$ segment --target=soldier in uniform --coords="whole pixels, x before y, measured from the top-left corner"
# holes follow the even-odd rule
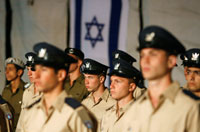
[[[199,97],[200,97],[200,49],[194,48],[195,49],[191,49],[187,51],[179,57],[183,60],[183,61],[182,65],[184,66],[185,76],[187,83],[185,87],[183,87],[189,90],[195,95]]]
[[[23,61],[17,58],[9,58],[5,60],[6,69],[6,73],[5,71],[6,77],[6,79],[11,82],[4,88],[4,89],[2,93],[2,97],[13,107],[15,112],[14,117],[14,128],[16,128],[16,127],[21,110],[22,100],[23,93],[24,91],[24,87],[25,83],[21,78],[24,72],[24,66],[25,68]]]
[[[36,54],[32,52],[29,52],[25,54],[26,59],[27,57],[26,67],[28,71],[28,73],[27,74],[31,83],[32,84],[28,83],[27,86],[29,88],[25,89],[25,90],[23,94],[22,103],[22,107],[19,119],[16,130],[17,132],[19,128],[20,130],[21,124],[21,120],[23,115],[24,117],[25,113],[24,109],[31,104],[40,98],[41,98],[42,94],[42,93],[38,91],[34,84],[35,71],[34,66],[34,61],[36,57]],[[25,86],[26,88],[26,85]]]
[[[117,60],[119,59],[123,60],[127,62],[131,65],[133,65],[134,62],[136,62],[136,59],[132,57],[132,56],[125,52],[120,50],[117,50],[112,53],[113,59],[113,60]],[[146,90],[146,89],[143,83],[142,75],[141,74],[141,79],[138,84],[136,88],[133,93],[133,98],[136,99],[140,97]]]
[[[74,48],[66,48],[65,50],[65,54],[66,53],[72,57],[77,61],[71,64],[69,70],[69,75],[68,73],[69,78],[67,79],[65,84],[65,88],[68,94],[72,95],[74,98],[81,102],[84,98],[86,98],[89,93],[86,88],[84,84],[84,77],[81,73],[80,71],[80,67],[82,63],[84,58],[84,54],[81,50]]]
[[[68,96],[64,88],[64,82],[67,76],[69,64],[75,61],[72,57],[69,56],[63,51],[54,46],[44,42],[35,45],[34,50],[37,54],[35,62],[35,84],[38,90],[43,93],[43,97],[30,105],[26,109],[26,116],[23,116],[22,122],[22,126],[20,131],[31,132],[65,132],[63,131],[70,132],[80,131],[83,132],[89,132],[96,131],[96,121],[94,117],[88,112],[86,108],[82,106],[79,102],[72,98]]]
[[[81,71],[84,75],[85,79],[85,85],[89,92],[91,92],[86,99],[83,100],[82,103],[83,104],[97,117],[98,121],[99,125],[100,124],[102,117],[105,112],[105,110],[113,105],[114,105],[115,102],[110,95],[109,91],[108,90],[105,86],[104,84],[106,79],[107,69],[108,71],[108,66],[102,64],[94,60],[90,59],[84,59],[83,63],[81,67]]]
[[[139,77],[140,72],[138,70],[128,63],[125,61],[120,59],[114,61],[114,70],[113,70],[108,74],[111,76],[110,80],[111,78],[110,90],[112,98],[116,100],[116,104],[107,109],[105,114],[103,116],[102,122],[100,128],[102,132],[106,132],[110,131],[111,132],[118,131],[116,128],[116,126],[120,126],[121,122],[121,118],[122,118],[124,114],[129,108],[133,103],[135,101],[133,97],[133,93],[136,88],[140,78]]]
[[[158,26],[149,26],[142,30],[139,35],[139,42],[140,44],[138,50],[140,54],[140,64],[142,73],[144,78],[148,80],[148,86],[147,90],[130,108],[125,114],[123,119],[126,123],[121,124],[121,128],[123,129],[123,132],[129,131],[132,132],[167,132],[171,131],[176,132],[199,132],[200,128],[200,109],[199,105],[195,100],[184,93],[180,86],[178,82],[172,80],[171,75],[172,70],[176,65],[176,58],[178,54],[186,52],[184,46],[170,33],[166,30]]]
[[[14,125],[13,127],[14,120],[14,116],[13,118],[14,114],[14,110],[10,104],[3,99],[1,95],[0,96],[0,132],[14,132]]]

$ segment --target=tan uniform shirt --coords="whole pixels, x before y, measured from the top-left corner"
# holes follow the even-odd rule
[[[111,97],[109,92],[108,89],[105,89],[104,93],[103,94],[97,103],[94,102],[93,93],[90,93],[87,98],[82,101],[82,105],[83,104],[95,115],[98,120],[99,124],[101,120],[103,115],[105,112],[105,110],[114,105],[116,101]]]
[[[23,116],[22,123],[22,129],[17,131],[24,132],[89,132],[96,131],[91,129],[95,127],[95,125],[88,113],[88,112],[83,106],[79,106],[75,107],[69,105],[69,103],[65,103],[65,98],[66,100],[67,95],[65,91],[63,91],[56,99],[48,110],[48,114],[46,114],[46,111],[43,102],[44,102],[44,98],[43,97],[39,100],[37,101],[33,104],[28,107],[26,111],[26,116]],[[75,103],[73,101],[71,105],[78,105]]]
[[[14,127],[16,127],[20,113],[21,112],[22,98],[24,90],[24,86],[25,84],[21,79],[21,81],[18,88],[17,89],[15,93],[12,92],[11,88],[11,84],[7,85],[4,89],[2,93],[2,97],[8,102],[9,102],[14,109],[15,112],[14,117]]]
[[[20,129],[21,125],[21,119],[24,117],[21,117],[26,115],[25,108],[27,107],[42,97],[42,93],[40,92],[36,92],[38,93],[34,94],[34,84],[31,84],[24,92],[22,100],[22,104],[20,116],[17,124],[17,129]]]
[[[154,108],[151,103],[149,97],[148,92],[147,92],[134,103],[127,112],[124,116],[124,123],[120,125],[123,126],[123,132],[178,132],[200,132],[200,107],[198,103],[190,97],[184,94],[182,90],[177,82],[173,82],[160,97],[160,100],[157,108]]]
[[[134,99],[138,99],[139,97],[143,95],[143,94],[146,90],[146,88],[142,88],[136,87],[136,88],[133,93],[133,97]]]
[[[87,97],[89,93],[85,86],[84,77],[81,73],[81,76],[77,78],[78,79],[74,81],[72,86],[70,86],[70,81],[71,80],[67,79],[64,86],[66,91],[68,95],[71,95],[80,102],[85,98]]]
[[[103,118],[100,126],[101,128],[100,127],[101,132],[122,132],[124,131],[120,130],[121,119],[122,119],[125,112],[129,109],[132,104],[133,104],[134,100],[131,100],[130,102],[123,107],[119,109],[119,115],[117,115],[117,104],[113,106],[106,110],[106,112],[103,116]]]

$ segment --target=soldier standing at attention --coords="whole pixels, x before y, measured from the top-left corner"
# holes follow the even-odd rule
[[[140,78],[139,79],[139,74],[140,72],[131,65],[125,61],[120,59],[113,62],[114,64],[114,68],[109,74],[111,77],[110,91],[112,98],[116,100],[116,101],[115,105],[112,106],[106,110],[106,113],[104,113],[101,125],[101,132],[111,132],[120,131],[118,130],[120,129],[115,127],[120,126],[121,122],[121,118],[122,118],[124,114],[129,108],[133,103],[135,101],[133,97],[133,93],[136,88]]]
[[[83,100],[82,103],[83,104],[97,117],[98,121],[99,125],[100,124],[102,117],[105,112],[105,110],[115,104],[115,102],[110,95],[109,91],[108,90],[105,86],[104,84],[106,79],[107,69],[108,71],[108,66],[102,64],[94,60],[90,59],[84,59],[83,63],[81,67],[81,71],[83,74],[85,78],[85,85],[89,92],[91,92],[86,99]]]
[[[178,54],[186,52],[184,46],[170,33],[166,30],[160,27],[156,26],[149,26],[142,30],[139,35],[139,46],[138,50],[140,54],[140,64],[142,73],[144,78],[148,80],[148,86],[147,90],[130,108],[125,114],[123,118],[125,122],[121,125],[123,132],[129,131],[130,132],[167,132],[171,131],[176,132],[199,132],[200,128],[200,109],[199,104],[195,100],[184,93],[178,82],[172,80],[171,74],[172,70],[176,65],[176,58]]]
[[[119,60],[119,59],[123,60],[127,62],[131,65],[133,66],[133,63],[136,62],[136,59],[132,57],[132,56],[125,52],[120,50],[117,50],[112,53],[113,59],[114,60]],[[134,99],[138,99],[146,90],[146,87],[145,89],[143,82],[142,84],[143,79],[142,78],[142,74],[141,76],[141,80],[139,81],[137,86],[133,93],[133,97]]]
[[[70,65],[69,71],[69,75],[68,73],[69,79],[68,77],[65,84],[65,88],[68,94],[73,96],[76,99],[81,102],[84,98],[86,98],[89,93],[85,87],[84,81],[84,77],[81,73],[80,71],[80,67],[82,63],[84,58],[84,54],[81,50],[74,48],[66,48],[65,51],[69,56],[73,57],[76,61]]]
[[[25,83],[24,82],[21,78],[24,72],[24,68],[25,68],[23,61],[17,58],[11,58],[13,57],[6,59],[5,63],[6,67],[5,73],[6,77],[7,80],[11,82],[4,88],[4,89],[2,93],[2,97],[13,107],[15,112],[14,117],[14,128],[16,128],[16,127],[21,110],[22,100],[23,93],[25,88],[24,87]]]
[[[69,64],[75,61],[72,57],[69,56],[63,51],[54,46],[44,42],[35,45],[34,50],[37,54],[35,62],[35,84],[38,90],[43,93],[43,97],[30,105],[26,109],[26,116],[23,116],[22,123],[21,132],[65,132],[63,131],[70,132],[96,132],[96,120],[90,115],[89,111],[82,106],[79,102],[74,99],[69,97],[64,89],[64,82],[67,76]]]
[[[182,53],[181,58],[183,61],[182,65],[184,66],[185,76],[187,83],[185,87],[183,87],[189,90],[195,95],[200,98],[200,49],[194,48],[195,49],[191,49],[187,51],[183,54]]]
[[[23,94],[22,103],[22,107],[19,119],[16,130],[17,132],[19,128],[20,130],[21,124],[21,119],[23,115],[24,117],[25,113],[24,109],[31,104],[40,98],[41,98],[42,94],[42,93],[38,91],[34,84],[35,72],[34,66],[34,62],[36,58],[36,54],[32,52],[29,52],[25,54],[26,59],[27,57],[26,67],[28,71],[27,75],[28,75],[30,82],[27,87],[29,88],[25,89],[24,93]]]

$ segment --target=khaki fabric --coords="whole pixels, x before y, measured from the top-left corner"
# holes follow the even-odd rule
[[[138,99],[139,97],[143,95],[143,94],[146,90],[146,88],[142,88],[136,87],[136,88],[133,93],[133,97],[134,99]]]
[[[31,84],[24,92],[23,94],[22,103],[20,116],[17,124],[17,129],[20,129],[21,125],[21,119],[24,117],[21,117],[26,115],[25,108],[27,107],[42,97],[42,93],[40,92],[36,92],[38,93],[34,94],[34,84]]]
[[[17,89],[15,93],[12,92],[11,88],[11,84],[7,85],[4,89],[2,93],[2,97],[13,107],[15,112],[14,117],[14,127],[16,127],[20,113],[21,112],[22,98],[24,90],[24,87],[25,83],[21,80],[21,81],[18,88]]]
[[[17,132],[68,132],[90,132],[95,131],[91,128],[96,124],[92,124],[94,123],[91,119],[86,109],[85,110],[83,106],[80,106],[74,109],[74,108],[66,103],[65,102],[65,98],[68,96],[64,90],[56,99],[51,106],[48,111],[47,115],[45,109],[43,102],[44,104],[44,99],[43,97],[37,101],[33,104],[26,108],[26,116],[23,116],[21,130],[18,129]]]
[[[123,120],[126,121],[122,124],[121,124],[123,131],[124,132],[179,132],[199,132],[200,130],[200,107],[198,103],[187,95],[185,95],[180,87],[178,82],[173,82],[160,97],[160,100],[157,108],[153,108],[152,104],[151,104],[148,92],[145,92],[145,94],[133,104],[124,116]]]
[[[85,98],[87,97],[89,93],[85,86],[84,77],[84,75],[80,74],[82,75],[78,77],[77,80],[74,81],[72,86],[70,86],[70,81],[71,80],[67,79],[64,85],[66,91],[68,95],[70,95],[76,99],[80,102]]]
[[[120,130],[121,124],[123,120],[122,121],[123,116],[125,113],[130,107],[134,102],[134,100],[131,100],[130,102],[123,107],[119,109],[119,113],[120,113],[118,117],[117,112],[117,104],[113,106],[106,110],[106,112],[103,116],[103,118],[100,126],[101,128],[100,127],[101,132],[122,132],[124,131]]]
[[[108,89],[105,89],[104,93],[103,94],[97,103],[94,102],[93,93],[90,93],[87,98],[82,101],[82,104],[86,106],[96,117],[98,121],[99,127],[98,126],[98,131],[100,131],[100,123],[104,114],[106,110],[107,109],[115,104],[116,101],[111,97],[109,92]]]

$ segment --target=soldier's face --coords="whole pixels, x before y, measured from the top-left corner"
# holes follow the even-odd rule
[[[35,82],[34,81],[35,75],[35,71],[33,71],[32,72],[31,67],[27,67],[27,74],[31,83]]]
[[[48,67],[40,65],[36,65],[35,68],[36,72],[35,70],[35,86],[37,87],[38,91],[40,91],[44,93],[50,92],[51,91],[55,89],[58,85],[58,78],[57,74],[53,68]]]
[[[151,48],[145,48],[141,50],[140,55],[140,64],[142,73],[144,78],[148,80],[154,80],[159,79],[163,77],[168,73],[169,73],[170,69],[171,68],[174,66],[171,66],[176,64],[172,64],[171,59],[170,57],[170,63],[167,54],[164,50],[157,49]],[[177,62],[172,62],[175,63]]]
[[[78,61],[74,63],[71,63],[69,69],[69,73],[71,73],[77,70],[78,68],[79,70],[79,65]],[[75,56],[76,55],[71,54],[67,54],[70,56],[77,60],[79,59]]]
[[[200,68],[192,67],[188,67],[184,70],[186,71],[185,75],[186,81],[187,79],[187,87],[193,92],[200,92]]]
[[[97,75],[88,74],[84,74],[85,80],[85,86],[89,92],[96,92],[94,91],[98,90],[99,87],[101,82],[100,79],[101,78]]]
[[[5,75],[6,73],[6,78],[8,81],[12,81],[16,79],[18,76],[18,72],[14,64],[7,64],[6,66]]]
[[[111,75],[111,79],[110,90],[112,98],[116,100],[120,100],[124,98],[130,94],[129,87],[130,89],[130,86],[129,79],[113,75],[112,77]]]

